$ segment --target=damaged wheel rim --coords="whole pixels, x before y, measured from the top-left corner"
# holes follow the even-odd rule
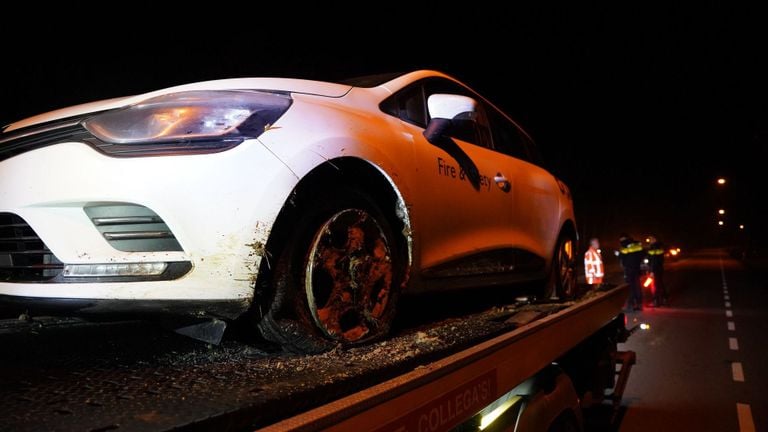
[[[393,276],[392,255],[386,236],[379,223],[364,209],[348,209],[337,213],[321,225],[314,238],[309,251],[304,284],[310,312],[317,326],[329,337],[347,342],[360,341],[377,335],[385,324],[382,320],[388,306]]]

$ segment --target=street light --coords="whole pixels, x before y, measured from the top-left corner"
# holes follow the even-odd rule
[[[740,224],[739,227],[740,230],[743,230],[744,229],[744,225],[742,224]]]
[[[724,185],[726,183],[726,179],[722,177],[718,178],[717,181],[716,181],[718,185]]]
[[[718,220],[718,225],[722,226],[724,225],[724,221],[720,220],[719,222]]]
[[[723,215],[725,214],[725,210],[723,209],[719,209],[718,212],[718,214]]]

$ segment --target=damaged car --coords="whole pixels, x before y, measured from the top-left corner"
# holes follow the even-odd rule
[[[190,84],[139,95],[74,106],[22,120],[5,127],[0,137],[0,303],[24,310],[76,314],[172,314],[249,320],[263,337],[297,352],[319,351],[339,343],[357,345],[387,334],[401,294],[492,286],[511,287],[522,281],[542,281],[542,296],[567,298],[573,295],[576,229],[569,187],[542,167],[536,145],[522,128],[489,101],[455,79],[433,70],[359,78],[342,83],[276,78],[229,79]]]

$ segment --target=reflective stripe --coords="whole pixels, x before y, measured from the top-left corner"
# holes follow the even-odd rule
[[[662,255],[664,254],[664,250],[662,249],[652,249],[648,250],[648,252],[649,255]]]
[[[601,278],[604,276],[604,272],[603,263],[600,255],[597,251],[591,248],[585,252],[584,260],[585,266],[585,274],[588,280],[588,283],[592,284],[595,282],[589,282],[590,279],[595,278]]]
[[[636,252],[640,252],[644,249],[643,248],[641,243],[632,243],[625,247],[620,249],[620,253],[623,254],[627,254]]]

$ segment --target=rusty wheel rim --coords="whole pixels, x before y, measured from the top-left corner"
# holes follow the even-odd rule
[[[306,265],[305,290],[311,315],[319,328],[329,337],[348,342],[359,341],[376,335],[385,323],[383,319],[387,309],[393,277],[392,254],[382,227],[368,212],[358,209],[347,209],[333,215],[318,230],[311,245]]]

